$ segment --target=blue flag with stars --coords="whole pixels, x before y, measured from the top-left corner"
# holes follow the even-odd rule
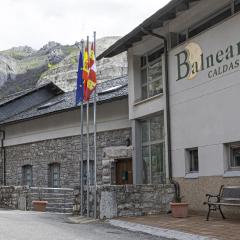
[[[84,87],[82,75],[83,67],[83,61],[82,52],[80,52],[79,59],[78,69],[77,76],[77,80],[76,97],[76,105],[78,105],[78,103],[83,101],[84,91]]]

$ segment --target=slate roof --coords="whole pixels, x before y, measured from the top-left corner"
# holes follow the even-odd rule
[[[0,125],[12,123],[29,119],[36,118],[41,116],[75,109],[80,107],[75,105],[75,90],[70,92],[63,93],[56,96],[41,104],[39,104],[27,110],[17,114],[7,119],[0,121]],[[98,92],[97,100],[97,104],[101,104],[107,102],[128,97],[128,80],[127,75],[123,77],[117,78],[100,83],[97,86],[97,94]],[[42,105],[48,105],[52,105],[46,108]],[[93,103],[93,98],[88,102]]]
[[[26,89],[22,91],[12,94],[9,95],[5,97],[0,99],[0,106],[1,106],[15,100],[20,98],[25,95],[30,94],[44,88],[50,88],[57,93],[63,93],[63,89],[62,91],[58,86],[51,82],[49,83],[43,84],[37,87],[32,88],[28,89]]]

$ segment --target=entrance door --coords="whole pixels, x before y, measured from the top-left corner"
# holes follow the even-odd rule
[[[132,168],[132,159],[118,159],[116,163],[116,184],[119,185],[131,184],[133,183]]]

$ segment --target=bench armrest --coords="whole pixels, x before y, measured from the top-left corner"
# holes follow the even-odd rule
[[[203,203],[206,204],[209,202],[210,203],[215,203],[213,202],[217,203],[220,202],[220,195],[218,194],[219,195],[206,194],[207,200],[208,201]]]
[[[219,197],[219,194],[215,195],[210,194],[206,194],[206,197]]]

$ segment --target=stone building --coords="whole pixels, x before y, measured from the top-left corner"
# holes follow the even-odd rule
[[[240,115],[238,110],[240,85],[239,76],[240,34],[239,30],[240,16],[240,1],[236,0],[190,0],[184,1],[172,0],[165,6],[143,22],[133,30],[102,53],[98,59],[114,56],[124,51],[128,51],[129,106],[129,117],[132,127],[133,159],[134,184],[145,183],[153,183],[165,178],[156,177],[156,169],[161,169],[160,173],[168,179],[178,182],[181,193],[186,201],[190,203],[190,209],[199,212],[205,209],[203,205],[206,193],[218,193],[221,185],[240,185],[240,136],[239,125]],[[165,134],[156,141],[154,131],[151,131],[151,126],[156,124]],[[154,144],[158,144],[158,153]],[[237,212],[234,208],[231,213]]]
[[[73,187],[79,185],[80,177],[80,170],[79,170],[81,146],[80,141],[80,107],[75,105],[75,91],[64,93],[58,87],[51,83],[24,93],[12,99],[3,100],[0,109],[1,127],[4,151],[1,156],[2,169],[1,176],[6,185],[24,185],[48,187]],[[110,178],[102,175],[104,167],[102,160],[103,152],[106,147],[111,148],[122,146],[130,149],[132,148],[126,146],[126,141],[131,142],[131,130],[128,115],[127,97],[128,93],[127,88],[127,77],[120,78],[111,80],[98,86],[97,127],[97,156],[98,160],[97,173],[97,182],[100,184]],[[92,128],[90,130],[90,147],[93,148],[93,143]],[[93,154],[90,158],[91,173],[93,178]],[[84,162],[86,159],[86,140],[84,137]],[[90,104],[90,126],[92,127],[92,107]]]
[[[86,140],[86,119],[84,119],[84,134],[83,149],[81,149],[80,124],[80,106],[75,106],[75,92],[64,92],[52,82],[1,100],[0,105],[1,156],[0,161],[1,172],[0,177],[3,185],[12,186],[18,186],[27,185],[31,187],[70,188],[80,188],[80,171],[81,153],[83,150],[83,182],[86,186],[87,145]],[[97,216],[106,217],[111,217],[119,215],[137,215],[167,211],[169,202],[173,196],[173,190],[171,185],[133,185],[132,150],[132,133],[128,113],[128,77],[122,77],[100,83],[97,87],[97,169]],[[92,99],[90,102],[90,201],[90,214],[93,215],[94,186],[94,164]],[[79,206],[86,210],[86,187],[84,193],[84,206]],[[112,209],[109,213],[110,205]]]

